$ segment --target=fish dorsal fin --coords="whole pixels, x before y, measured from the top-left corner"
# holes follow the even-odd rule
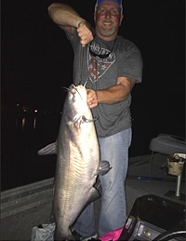
[[[55,143],[52,143],[46,146],[38,151],[38,155],[48,155],[57,154],[57,142],[53,142]]]
[[[100,161],[100,164],[98,170],[98,175],[104,175],[108,173],[112,167],[110,167],[110,163],[107,161]]]

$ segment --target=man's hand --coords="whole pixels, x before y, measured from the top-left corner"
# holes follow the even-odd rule
[[[79,38],[80,36],[82,47],[85,47],[86,45],[87,44],[93,40],[93,35],[86,21],[81,21],[78,25],[77,31],[78,33]]]
[[[87,89],[87,102],[89,106],[89,108],[93,108],[97,106],[99,104],[97,103],[104,104],[114,104],[123,101],[128,98],[129,95],[135,83],[135,81],[134,79],[130,79],[126,77],[119,77],[117,80],[117,84],[106,89],[102,90],[98,90],[96,91],[91,89]]]
[[[98,97],[96,91],[91,89],[87,89],[87,102],[89,106],[90,109],[91,107],[91,109],[97,106],[98,104]]]

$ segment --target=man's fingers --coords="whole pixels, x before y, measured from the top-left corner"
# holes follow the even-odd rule
[[[77,33],[78,31],[78,36],[80,37],[82,46],[84,47],[84,46],[93,40],[93,36],[91,31],[90,30],[86,25],[87,24],[82,24],[82,26],[81,24],[79,28],[78,26]]]

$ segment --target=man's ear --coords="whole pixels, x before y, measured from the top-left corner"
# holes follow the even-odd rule
[[[94,21],[96,24],[96,11],[94,14]]]
[[[122,14],[120,18],[120,22],[119,26],[121,26],[122,20],[123,22],[124,15]]]

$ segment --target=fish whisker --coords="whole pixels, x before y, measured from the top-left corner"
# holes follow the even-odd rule
[[[84,83],[84,84],[85,89],[88,81],[88,80]]]
[[[82,96],[81,95],[74,85],[71,85],[71,86],[75,91],[76,89],[77,94],[78,93],[82,100],[83,100]]]
[[[68,93],[69,89],[70,88],[64,87],[59,87],[64,90],[62,91],[65,92],[67,91]]]

